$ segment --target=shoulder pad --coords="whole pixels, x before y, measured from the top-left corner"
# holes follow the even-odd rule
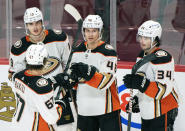
[[[44,42],[45,43],[47,43],[55,41],[65,41],[67,38],[67,36],[65,32],[59,30],[55,31],[57,30],[48,30],[48,34],[45,39]]]
[[[113,47],[111,46],[113,45],[107,44],[103,44],[94,50],[97,52],[99,52],[105,55],[106,56],[117,56],[117,54]]]
[[[11,49],[11,53],[15,55],[19,55],[26,51],[27,49],[31,44],[31,43],[26,41],[26,37],[23,37],[22,39],[18,41],[13,45],[12,45]]]
[[[54,33],[58,35],[62,34],[62,30],[59,30],[53,29]]]
[[[158,50],[155,52],[154,52],[157,58],[157,59],[152,61],[153,64],[164,64],[170,62],[172,60],[172,56],[166,51],[161,49],[159,50]]]
[[[142,58],[144,57],[144,51],[142,50],[137,57]]]
[[[74,50],[74,52],[82,52],[86,51],[86,47],[83,41],[82,43],[78,44]]]
[[[105,44],[105,49],[110,50],[114,50],[113,46],[109,44]]]
[[[51,92],[53,88],[52,87],[51,81],[39,76],[35,76],[36,78],[34,81],[33,79],[31,83],[30,81],[29,87],[31,87],[35,92],[39,94],[43,94]]]

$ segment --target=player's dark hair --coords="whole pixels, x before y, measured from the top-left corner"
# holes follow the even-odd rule
[[[44,65],[34,65],[26,64],[26,68],[32,70],[41,70],[43,68],[47,61],[47,58],[44,58],[44,63],[43,61]]]
[[[158,44],[155,45],[158,47],[161,45],[161,41],[158,36],[157,36],[154,41]]]

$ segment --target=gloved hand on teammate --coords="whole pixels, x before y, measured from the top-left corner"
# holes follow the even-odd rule
[[[141,92],[143,92],[141,93],[145,92],[148,87],[150,83],[150,82],[146,77],[145,75],[133,74],[128,74],[123,77],[123,81],[126,87],[132,89],[137,89]]]
[[[140,112],[139,106],[138,97],[136,96],[134,96],[132,100],[132,111],[133,113],[137,113]],[[126,106],[126,111],[128,114],[129,110],[129,102]]]
[[[72,76],[74,73],[78,78],[82,78],[86,80],[87,81],[89,81],[94,75],[97,70],[96,67],[95,67],[91,65],[85,64],[81,62],[77,63],[72,64],[72,66],[70,68],[72,72],[71,71]]]
[[[69,77],[71,76],[66,73],[60,73],[58,74],[57,75],[53,77],[56,81],[59,86],[61,86],[66,89],[70,89],[74,87],[73,86],[77,83]]]

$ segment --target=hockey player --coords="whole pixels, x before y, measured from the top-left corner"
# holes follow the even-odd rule
[[[173,131],[174,122],[178,112],[178,99],[177,88],[175,83],[174,72],[174,60],[170,53],[164,50],[159,48],[162,31],[161,25],[159,23],[152,20],[148,20],[141,25],[138,29],[137,38],[138,41],[142,50],[140,54],[139,54],[137,58],[137,62],[142,59],[151,54],[154,53],[156,58],[140,67],[136,73],[137,74],[128,74],[124,76],[123,80],[126,87],[132,89],[137,89],[139,93],[137,94],[138,98],[140,112],[142,119],[142,124],[141,131]],[[132,109],[137,112],[139,109]],[[136,100],[136,96],[133,98]],[[138,106],[135,105],[133,108]]]
[[[32,45],[27,49],[26,54],[26,63],[27,68],[24,70],[14,74],[13,77],[13,82],[15,86],[15,91],[17,98],[17,105],[15,117],[13,119],[13,123],[15,126],[15,130],[23,131],[27,130],[28,131],[53,131],[53,128],[51,124],[55,124],[60,118],[62,114],[62,110],[66,107],[65,101],[61,99],[54,101],[53,92],[54,94],[51,80],[46,78],[42,77],[43,71],[48,55],[48,53],[44,46],[40,45]],[[56,76],[59,77],[59,75],[63,75],[64,74],[60,74]],[[62,86],[66,86],[65,82]],[[60,85],[63,83],[59,83]]]
[[[111,45],[101,40],[103,24],[101,17],[98,15],[88,15],[83,22],[82,29],[82,34],[85,41],[80,44],[74,51],[71,63],[72,63],[71,68],[70,66],[71,71],[71,75],[78,77],[79,81],[77,85],[77,100],[78,114],[77,127],[79,131],[99,131],[99,129],[102,131],[121,131],[120,112],[120,103],[119,101],[115,76],[117,63],[117,55],[115,51]]]
[[[26,33],[26,36],[22,38],[13,45],[11,49],[10,55],[10,59],[9,78],[11,79],[12,74],[16,72],[18,72],[25,69],[26,68],[25,57],[25,53],[28,47],[31,45],[39,43],[43,44],[47,50],[49,54],[48,62],[46,64],[43,75],[46,78],[50,78],[50,77],[62,72],[66,66],[70,51],[70,47],[68,37],[66,33],[61,31],[50,30],[46,30],[44,26],[44,22],[42,13],[38,8],[34,7],[26,9],[26,10],[24,14],[24,21]],[[72,113],[70,108],[69,102],[66,106],[67,110],[63,114],[60,121],[58,121],[58,125],[64,124],[66,125],[61,126],[55,127],[60,129],[61,130],[72,131],[76,124],[71,122],[73,122],[74,121]],[[55,91],[56,93],[58,89],[58,86]],[[63,90],[63,94],[65,95],[65,93]],[[71,107],[74,107],[72,103]]]

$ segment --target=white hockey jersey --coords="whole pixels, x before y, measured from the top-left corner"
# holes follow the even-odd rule
[[[95,66],[95,67],[100,71],[95,73],[91,80],[80,83],[78,83],[77,90],[77,96],[78,114],[85,116],[89,116],[100,115],[112,112],[113,111],[120,109],[120,104],[118,96],[116,81],[115,75],[117,64],[117,55],[115,51],[112,46],[101,41],[98,46],[98,47],[93,50],[90,50],[86,48],[87,43],[81,43],[74,51],[71,63],[75,63],[82,62],[86,64]]]
[[[159,48],[158,48],[153,52],[157,57],[157,59],[147,63],[140,67],[137,72],[143,73],[147,76],[145,77],[150,80],[150,82],[149,86],[145,92],[143,93],[139,92],[138,96],[139,98],[139,105],[141,116],[144,119],[152,119],[160,116],[168,112],[168,111],[178,107],[178,100],[177,87],[175,82],[174,73],[174,60],[172,56],[166,51]],[[142,51],[138,57],[137,60],[138,61],[144,57],[144,52]]]
[[[47,63],[45,67],[45,72],[44,77],[49,78],[47,77],[53,76],[63,71],[67,63],[68,57],[69,57],[70,49],[69,41],[67,35],[63,32],[58,32],[51,30],[45,30],[45,34],[46,34],[45,38],[43,42],[49,54],[49,58]],[[10,65],[9,72],[18,72],[23,70],[26,68],[25,57],[25,53],[27,49],[31,44],[35,44],[30,40],[28,36],[25,36],[14,44],[11,49],[9,61]]]
[[[44,78],[40,76],[34,76],[30,74],[27,71],[29,70],[24,70],[18,73],[17,73],[13,76],[13,80],[15,87],[15,91],[17,98],[17,103],[16,112],[12,122],[13,122],[15,130],[24,131],[53,131],[53,127],[49,124],[55,124],[60,117],[61,117],[62,107],[54,103],[53,93],[53,89],[51,85],[51,81]]]

